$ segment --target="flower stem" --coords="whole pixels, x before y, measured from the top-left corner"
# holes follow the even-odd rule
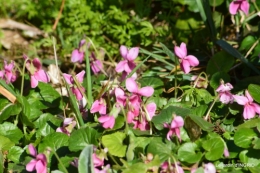
[[[21,90],[20,91],[22,97],[23,95],[24,83],[24,79],[25,67],[28,60],[27,58],[24,62],[22,72],[22,77],[21,86]]]
[[[64,165],[57,154],[54,150],[50,149],[50,151],[52,151],[55,156],[60,164],[61,166],[61,167],[65,173],[69,173]]]
[[[85,56],[86,64],[86,69],[87,83],[87,87],[88,107],[90,109],[93,102],[92,91],[92,87],[91,74],[90,67],[90,63],[88,55],[88,49],[86,48]]]
[[[207,121],[210,113],[213,107],[217,100],[218,100],[219,96],[217,94],[217,98],[216,96],[214,100],[211,104],[209,110],[208,110],[206,115],[204,119]]]

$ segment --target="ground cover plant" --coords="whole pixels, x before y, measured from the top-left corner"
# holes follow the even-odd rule
[[[22,0],[13,5],[8,2],[1,2],[1,16],[17,19],[25,18],[40,28],[38,37],[30,38],[26,48],[9,48],[4,40],[8,27],[0,22],[2,30],[2,52],[3,60],[0,77],[0,173],[9,172],[66,173],[70,172],[89,173],[182,173],[250,172],[255,173],[260,172],[260,118],[260,79],[259,10],[260,2],[245,0],[226,1],[222,0],[200,0],[144,1],[110,1],[100,0],[91,2],[78,0],[72,1],[34,1]],[[11,21],[20,30],[26,29],[34,32],[37,30]],[[46,13],[40,13],[41,9],[46,9]]]

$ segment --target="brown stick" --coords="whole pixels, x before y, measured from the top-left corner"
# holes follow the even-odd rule
[[[16,101],[16,97],[14,95],[4,88],[5,87],[0,86],[0,93],[4,96],[10,101],[13,103]]]
[[[62,2],[59,13],[52,28],[54,30],[56,30],[57,25],[61,16],[63,9],[64,8],[65,0],[62,0]]]

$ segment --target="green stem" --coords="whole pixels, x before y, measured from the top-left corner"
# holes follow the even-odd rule
[[[175,99],[177,99],[178,92],[177,85],[177,64],[178,60],[176,56],[175,57],[175,68],[176,68],[174,72],[174,78],[175,82],[174,85],[175,85],[174,88],[175,86],[174,93]]]
[[[210,113],[214,105],[218,99],[219,97],[219,95],[217,95],[211,105],[208,111],[207,112],[207,113],[204,119],[207,121]]]
[[[88,108],[90,109],[93,102],[92,91],[92,87],[91,76],[90,63],[88,55],[88,50],[86,47],[85,58],[86,62],[86,66],[87,82],[87,90],[88,104]]]
[[[57,154],[54,150],[50,149],[53,153],[57,159],[60,164],[62,168],[65,173],[69,173],[64,165]]]
[[[24,83],[24,79],[25,67],[28,60],[27,58],[24,62],[23,66],[22,77],[21,86],[21,90],[20,93],[21,91],[21,96],[23,96]]]

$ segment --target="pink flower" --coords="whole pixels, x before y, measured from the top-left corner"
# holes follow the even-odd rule
[[[118,104],[121,106],[125,106],[126,104],[126,98],[127,98],[124,91],[120,88],[116,88],[115,91],[115,95],[117,103]]]
[[[14,71],[14,66],[15,68],[14,61],[11,61],[10,65],[9,63],[8,65],[7,61],[4,61],[4,70],[0,71],[0,78],[6,81],[7,84],[12,83],[16,80],[18,75],[16,71]]]
[[[82,62],[84,59],[85,53],[83,52],[85,52],[84,48],[85,48],[84,46],[86,42],[87,41],[83,39],[83,40],[80,41],[78,49],[74,49],[71,56],[71,62],[75,62],[73,63],[77,62],[82,63]],[[88,44],[87,46],[88,48],[90,44]]]
[[[60,132],[68,135],[69,137],[70,135],[70,134],[75,126],[76,125],[76,121],[74,121],[74,118],[65,118],[63,122],[63,126],[56,129],[56,132]]]
[[[106,103],[104,99],[103,98],[99,98],[101,99],[95,101],[92,105],[90,112],[93,113],[99,112],[101,115],[104,114],[106,114]]]
[[[163,164],[162,162],[161,169],[160,173],[176,173],[176,172],[180,173],[184,173],[183,168],[177,164],[176,165],[174,164],[173,162],[170,166],[168,162],[164,162]],[[176,166],[177,165],[177,169]]]
[[[233,89],[233,86],[229,83],[224,84],[224,82],[221,82],[221,84],[216,90],[217,93],[218,91],[219,95],[219,99],[222,103],[226,104],[231,103],[233,103],[234,98],[232,94],[230,92],[231,89]]]
[[[214,165],[215,164],[210,163],[206,163],[208,164],[204,164],[204,173],[216,173],[216,169]]]
[[[90,57],[92,58],[90,58],[91,62],[90,65],[92,70],[94,74],[99,74],[97,73],[101,71],[102,68],[103,70],[103,63],[99,60],[98,60],[93,52],[92,52]]]
[[[156,108],[156,104],[152,102],[152,103],[147,104],[145,109],[146,115],[147,120],[150,121],[151,121],[152,118],[155,114]]]
[[[108,115],[104,115],[100,117],[99,116],[98,120],[101,124],[102,123],[103,128],[108,129],[108,128],[112,129],[114,127],[115,121],[115,117],[113,116]]]
[[[50,78],[46,72],[42,69],[42,65],[39,59],[37,58],[33,59],[33,61],[29,60],[27,56],[24,55],[24,57],[26,61],[26,67],[30,74],[31,82],[31,87],[34,88],[38,86],[38,82],[40,82],[38,81],[46,83],[50,82]]]
[[[139,89],[139,88],[137,84],[133,78],[130,78],[126,79],[126,87],[128,91],[134,94],[141,96],[149,97],[153,94],[154,90],[153,88],[149,86],[145,87]]]
[[[34,157],[36,158],[32,160],[26,165],[26,170],[30,172],[31,172],[35,170],[36,170],[37,173],[47,173],[47,160],[45,155],[43,154],[37,154],[37,152],[35,148],[32,144],[28,144],[30,145],[28,146],[30,154]]]
[[[253,104],[253,99],[252,97],[246,89],[245,94],[245,96],[233,95],[235,96],[233,96],[237,103],[241,105],[244,105],[244,109],[243,113],[244,119],[250,119],[254,117],[256,113],[260,114],[260,106],[258,104],[254,103]]]
[[[134,69],[136,65],[135,65],[134,61],[137,57],[139,52],[139,48],[137,47],[132,48],[129,50],[128,51],[127,47],[122,45],[120,48],[120,52],[121,56],[125,59],[124,60],[119,62],[116,67],[116,72],[121,72],[125,71],[128,74]]]
[[[104,158],[102,158],[102,159],[97,156],[96,153],[93,153],[92,155],[94,166],[95,167],[99,167],[104,165]]]
[[[224,155],[225,157],[229,157],[230,154],[229,153],[228,148],[225,147],[224,151]]]
[[[180,126],[181,128],[184,124],[184,121],[182,117],[180,116],[175,116],[171,123],[171,125],[165,124],[164,123],[164,127],[166,127],[170,129],[168,133],[167,134],[167,138],[170,142],[171,139],[169,138],[175,134],[179,139],[181,142],[180,130]]]
[[[229,8],[229,12],[233,15],[234,15],[238,13],[238,9],[239,10],[243,11],[246,15],[248,14],[250,5],[248,1],[246,0],[235,0],[231,2]]]
[[[70,85],[73,85],[70,87],[72,91],[72,93],[74,93],[77,99],[78,100],[82,100],[83,96],[82,92],[83,94],[85,91],[84,87],[82,87],[78,88],[75,84],[75,82],[72,76],[73,75],[71,75],[64,73],[63,72],[63,76],[66,82]],[[75,76],[77,77],[75,77],[79,83],[82,83],[84,78],[85,71],[84,70],[82,71]]]
[[[187,50],[186,45],[185,43],[181,43],[180,47],[176,46],[174,48],[175,55],[179,57],[181,62],[180,63],[181,68],[186,74],[190,72],[190,66],[194,67],[195,66],[199,65],[199,61],[198,60],[195,56],[191,55],[187,55]]]

